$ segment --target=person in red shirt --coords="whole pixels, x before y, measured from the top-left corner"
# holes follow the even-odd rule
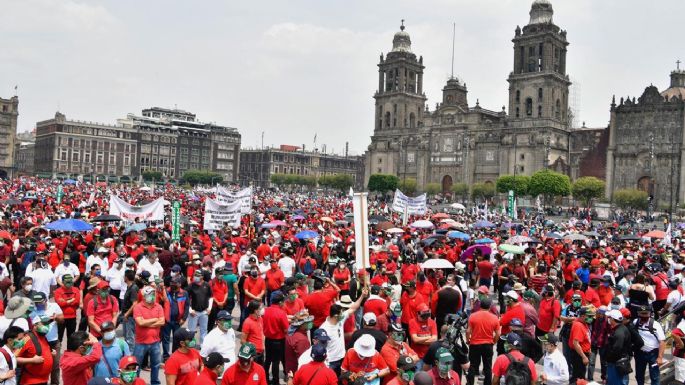
[[[102,346],[93,335],[89,335],[83,331],[79,331],[68,336],[67,341],[67,349],[62,356],[59,364],[62,371],[62,384],[86,385],[88,381],[92,376],[92,369],[100,360],[102,356]]]
[[[202,359],[199,353],[195,348],[197,344],[195,338],[195,333],[185,328],[180,328],[174,335],[174,345],[179,347],[176,349],[165,363],[164,371],[167,385],[194,385],[202,365]],[[155,383],[153,379],[152,384],[159,384],[159,382]]]
[[[423,358],[428,350],[430,344],[437,341],[438,335],[437,325],[435,321],[430,318],[431,313],[427,304],[421,303],[417,308],[417,317],[409,321],[409,327],[410,345],[420,358]]]
[[[216,385],[218,377],[223,374],[225,365],[229,360],[217,352],[212,352],[203,359],[204,366],[196,380],[194,385]]]
[[[536,327],[535,336],[539,338],[547,334],[555,331],[560,323],[561,306],[559,300],[555,296],[554,285],[549,284],[544,287],[542,297],[539,304],[538,313],[539,318]]]
[[[325,362],[327,357],[327,352],[326,347],[320,344],[312,346],[311,353],[312,361],[304,365],[297,370],[293,376],[292,371],[288,375],[288,380],[287,385],[338,385],[338,379],[334,371],[326,366]]]
[[[481,255],[482,256],[478,256],[478,262],[477,264],[479,276],[479,286],[485,286],[488,288],[490,288],[492,282],[492,278],[494,271],[494,265],[488,260],[490,259],[485,258]]]
[[[417,315],[417,307],[421,304],[429,304],[426,300],[416,289],[416,283],[412,280],[404,284],[405,291],[403,292],[400,300],[400,304],[402,308],[401,322],[407,331],[410,320],[416,319]]]
[[[238,353],[238,362],[233,364],[229,368],[224,374],[220,385],[267,385],[265,372],[262,366],[255,361],[255,357],[257,354],[255,345],[249,342],[245,342],[241,347]]]
[[[109,294],[109,282],[102,280],[97,283],[97,294],[87,305],[86,314],[88,318],[88,324],[90,332],[97,337],[101,337],[100,325],[107,321],[114,323],[116,327],[119,311],[119,307],[118,300]]]
[[[385,298],[380,297],[381,287],[377,285],[372,285],[370,289],[371,294],[365,302],[363,309],[363,313],[374,313],[377,317],[383,314],[388,310],[388,304]]]
[[[433,385],[460,385],[460,376],[453,369],[454,358],[447,348],[441,347],[436,352],[435,357],[435,361],[430,371],[428,372],[433,380]]]
[[[261,239],[261,244],[256,248],[255,253],[256,254],[259,261],[260,262],[262,262],[266,257],[271,255],[271,247],[268,245],[266,237]]]
[[[304,301],[298,297],[298,293],[296,289],[290,286],[286,286],[285,291],[286,289],[287,296],[283,308],[290,320],[297,314],[304,310]]]
[[[264,333],[263,318],[264,311],[263,304],[258,301],[254,300],[247,304],[247,313],[248,315],[243,324],[241,338],[241,343],[244,344],[248,342],[255,346],[256,352],[254,359],[256,361],[263,366],[264,360],[265,338]]]
[[[525,363],[529,366],[531,377],[531,385],[535,385],[538,379],[535,364],[532,360],[522,354],[520,350],[522,343],[521,337],[516,333],[512,332],[503,337],[505,342],[505,352],[497,357],[493,366],[492,373],[492,385],[500,385],[502,379],[505,375],[512,359]]]
[[[414,377],[417,371],[416,360],[409,356],[405,355],[400,355],[395,363],[397,370],[397,375],[385,385],[408,385],[413,384]],[[423,372],[425,375],[429,375],[427,373]]]
[[[602,305],[601,304],[600,298],[596,290],[598,289],[600,284],[599,279],[595,278],[591,278],[588,286],[585,292],[585,300],[587,304],[590,304],[597,308]]]
[[[512,290],[504,294],[504,298],[506,306],[506,310],[500,319],[500,324],[502,327],[501,331],[502,335],[507,335],[510,331],[510,323],[512,319],[517,318],[520,320],[525,320],[525,310],[518,301],[520,296],[514,291]],[[504,346],[502,342],[498,342],[497,350],[500,354],[504,352]]]
[[[390,371],[389,375],[383,378],[383,384],[386,385],[394,379],[396,378],[399,373],[397,364],[402,356],[409,357],[415,365],[419,358],[417,354],[405,341],[406,335],[400,324],[394,323],[390,325],[391,331],[389,337],[381,349],[380,353],[388,366]]]
[[[150,286],[146,286],[141,290],[143,297],[143,301],[136,304],[133,308],[133,316],[135,323],[135,343],[134,354],[139,362],[143,362],[145,355],[149,354],[150,358],[151,382],[156,385],[159,381],[159,372],[161,355],[160,336],[160,332],[165,323],[164,311],[161,305],[156,302],[156,290]]]
[[[119,377],[119,383],[122,385],[146,385],[146,383],[143,379],[138,377],[139,366],[135,357],[136,356],[124,356],[119,362],[119,368],[120,372]]]
[[[606,275],[602,279],[601,285],[597,288],[597,293],[600,299],[600,304],[605,306],[609,306],[611,302],[615,295],[612,281],[610,276]]]
[[[344,259],[338,261],[338,266],[334,270],[332,275],[334,280],[340,289],[342,295],[349,294],[349,290],[351,278],[351,273]]]
[[[37,317],[33,321],[33,329],[26,334],[33,334],[33,337],[26,340],[26,342],[16,355],[17,363],[22,369],[21,379],[20,384],[47,384],[49,380],[53,365],[53,356],[50,354],[51,348],[45,336],[49,330],[49,326],[43,324],[41,318]]]
[[[587,366],[589,362],[589,356],[591,349],[591,340],[589,326],[593,324],[595,317],[595,308],[592,306],[585,306],[580,309],[578,318],[572,324],[568,343],[571,350],[571,354],[569,358],[569,366],[571,370],[570,377],[570,383],[574,383],[579,379],[585,379],[587,374]]]
[[[338,287],[327,278],[324,280],[318,278],[314,280],[314,291],[308,295],[304,302],[305,306],[309,311],[310,315],[314,316],[314,329],[317,329],[327,318],[330,312],[330,306],[334,303],[339,291]]]
[[[287,317],[287,313],[283,310],[285,298],[282,292],[277,290],[271,293],[270,299],[271,305],[264,311],[263,322],[265,341],[265,362],[264,369],[268,376],[270,368],[271,370],[271,380],[267,382],[273,385],[280,385],[279,372],[280,366],[283,362],[285,351],[285,342],[286,334],[289,328],[289,322]]]
[[[434,294],[435,289],[432,283],[428,281],[424,272],[420,271],[417,276],[416,287],[417,292],[418,292],[430,303]]]
[[[224,276],[226,273],[225,267],[217,267],[215,270],[215,278],[212,279],[209,284],[211,289],[213,301],[211,310],[208,317],[208,325],[215,325],[217,315],[219,311],[226,310],[229,288]]]
[[[62,278],[62,285],[54,291],[54,297],[55,301],[62,310],[64,319],[64,322],[58,324],[58,340],[62,341],[66,329],[67,336],[72,335],[76,330],[77,323],[76,319],[77,311],[81,304],[81,292],[73,287],[74,281],[71,274],[65,274]]]
[[[466,341],[469,345],[469,359],[470,365],[467,377],[467,384],[473,384],[477,372],[482,360],[484,378],[483,385],[491,385],[491,375],[493,346],[499,339],[501,327],[498,317],[489,310],[492,305],[492,300],[486,296],[481,302],[481,306],[479,310],[471,314],[468,320],[468,325],[466,333]]]
[[[244,283],[244,306],[247,306],[248,303],[254,300],[261,301],[266,293],[266,285],[265,280],[260,277],[258,268],[256,266],[251,268],[249,276]]]
[[[274,259],[270,261],[270,269],[265,272],[266,280],[267,298],[270,299],[272,293],[276,291],[280,290],[285,281],[285,277],[283,272],[278,265],[278,261]],[[268,371],[268,368],[264,369]]]
[[[389,369],[384,359],[375,349],[376,341],[370,334],[364,334],[356,340],[352,349],[348,350],[343,360],[341,367],[343,377],[351,375],[360,376],[364,376],[367,382],[371,382],[378,378],[382,378],[390,373]]]

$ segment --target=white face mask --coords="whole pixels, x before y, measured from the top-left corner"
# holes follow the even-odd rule
[[[33,285],[32,284],[28,284],[24,286],[24,290],[27,291],[31,291],[33,287]]]
[[[108,331],[103,334],[103,339],[109,341],[114,340],[116,336],[116,332],[114,331]]]
[[[259,311],[258,309],[258,314],[260,317],[264,315],[265,311],[264,307],[263,309],[262,307]]]

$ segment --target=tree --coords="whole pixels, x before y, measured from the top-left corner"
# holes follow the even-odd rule
[[[199,184],[212,184],[219,183],[223,182],[223,176],[217,173],[209,171],[197,170],[188,170],[183,175],[183,180],[188,183],[192,185]]]
[[[647,192],[635,189],[620,189],[613,192],[613,200],[616,205],[620,208],[624,210],[636,209],[637,210],[643,210],[647,209],[648,205],[648,196]]]
[[[543,195],[545,204],[553,197],[562,196],[568,196],[571,192],[571,185],[569,177],[566,175],[549,170],[540,170],[531,177],[528,190],[530,195],[534,197],[539,195]]]
[[[457,183],[452,186],[452,191],[455,195],[455,197],[459,197],[462,199],[460,200],[465,200],[468,195],[469,191],[469,186],[465,183]]]
[[[318,184],[323,187],[328,187],[342,191],[347,191],[354,184],[354,180],[351,175],[345,174],[335,174],[333,175],[323,176],[318,179]]]
[[[411,196],[412,196],[416,193],[417,189],[417,181],[413,178],[406,178],[399,182],[398,188],[406,195]]]
[[[528,176],[523,176],[503,175],[497,179],[496,186],[497,192],[501,193],[506,194],[511,190],[513,190],[516,196],[523,196],[528,195],[528,191],[531,178]]]
[[[605,182],[595,177],[582,177],[573,182],[572,191],[573,197],[583,202],[585,207],[587,208],[591,207],[592,201],[603,196],[605,189]]]
[[[393,191],[398,188],[399,183],[399,179],[397,176],[386,174],[374,174],[370,176],[368,184],[368,190],[376,192],[384,193],[389,191]]]
[[[143,179],[147,181],[157,180],[158,181],[163,179],[163,175],[162,172],[158,171],[147,170],[142,173]]]
[[[495,194],[495,186],[491,183],[473,183],[471,191],[471,195],[473,200],[484,200],[491,199]]]
[[[272,174],[270,177],[270,179],[271,183],[276,185],[279,186],[283,186],[285,183],[285,175],[281,174]]]
[[[425,186],[425,190],[428,195],[433,195],[437,194],[442,191],[442,187],[441,184],[437,183],[429,183]]]

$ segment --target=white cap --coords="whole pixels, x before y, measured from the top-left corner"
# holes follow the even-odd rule
[[[517,300],[519,299],[519,295],[513,290],[511,290],[504,294],[507,296],[515,300]]]
[[[363,320],[366,325],[375,325],[377,321],[377,318],[375,314],[371,312],[368,312],[363,315]]]
[[[623,321],[623,317],[622,313],[618,310],[612,310],[606,313],[606,317],[610,318],[616,321],[621,322]]]

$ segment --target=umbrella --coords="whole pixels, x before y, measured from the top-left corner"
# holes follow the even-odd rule
[[[562,235],[556,232],[550,232],[546,234],[547,239],[548,238],[557,239],[562,239],[563,237]]]
[[[633,241],[642,239],[638,236],[633,234],[627,234],[629,235],[624,235],[620,237],[620,240],[629,241]]]
[[[440,223],[458,223],[453,219],[449,218],[445,218],[445,219],[440,220]]]
[[[479,249],[483,255],[488,255],[493,251],[490,247],[483,244],[479,244],[468,247],[463,253],[462,252],[461,259],[463,262],[465,260],[469,257],[471,257],[476,249]]]
[[[422,263],[420,267],[423,269],[454,269],[454,267],[449,261],[445,259],[440,259],[434,258],[426,261]]]
[[[319,219],[323,222],[334,223],[334,220],[332,218],[325,216],[323,217],[322,217]]]
[[[529,237],[525,236],[519,236],[514,236],[508,239],[505,243],[508,244],[513,244],[528,243],[533,241],[533,239]]]
[[[350,223],[348,221],[344,220],[339,220],[335,221],[335,224],[339,226],[346,226]]]
[[[462,204],[458,203],[454,203],[450,205],[450,207],[456,209],[461,210],[465,210],[465,206]]]
[[[280,220],[275,220],[268,223],[275,225],[276,226],[285,226],[289,225],[285,222]]]
[[[104,214],[95,217],[91,219],[91,222],[111,222],[120,221],[122,220],[119,216],[106,214]]]
[[[62,219],[47,224],[45,227],[50,230],[61,231],[74,231],[78,232],[85,231],[89,231],[93,229],[93,226],[81,220],[75,219]]]
[[[272,223],[265,223],[261,225],[260,228],[271,229],[277,227],[277,225]]]
[[[447,233],[447,237],[454,239],[458,239],[462,240],[467,241],[470,239],[470,236],[467,234],[460,231],[451,231]]]
[[[427,220],[418,220],[420,221],[416,221],[411,224],[410,227],[417,228],[427,229],[428,228],[432,228],[434,227],[433,223]]]
[[[3,230],[1,231],[0,232],[0,238],[7,239],[11,239],[11,235],[7,230]]]
[[[588,232],[584,232],[583,235],[590,237],[600,237],[600,234],[595,231],[586,231]]]
[[[78,182],[75,180],[71,179],[67,179],[63,181],[63,184],[72,185],[74,185]]]
[[[544,223],[544,226],[553,226],[555,225],[554,221],[550,220],[546,220]]]
[[[389,220],[385,217],[380,215],[372,215],[368,217],[369,222],[374,223],[376,223],[385,222]]]
[[[16,199],[8,199],[0,202],[1,203],[7,205],[18,205],[22,203],[22,202]]]
[[[136,231],[134,232],[144,231],[147,227],[148,226],[144,223],[136,223],[132,225],[127,227],[124,231],[124,235],[125,234]]]
[[[391,228],[384,231],[387,233],[394,234],[396,234],[404,233],[404,230],[399,228],[393,227],[395,228]]]
[[[352,218],[350,219],[354,218],[354,214],[352,213],[348,213],[343,217],[348,218]]]
[[[589,239],[584,235],[576,233],[571,233],[573,234],[569,234],[563,237],[564,240],[577,241],[583,241]]]
[[[526,253],[524,247],[516,245],[508,244],[502,244],[498,246],[499,250],[503,251],[507,253],[518,254],[522,254]]]
[[[435,233],[428,236],[428,238],[444,239],[446,236],[445,234]]]
[[[666,234],[664,231],[656,230],[652,230],[647,233],[643,235],[643,237],[654,238],[663,238],[667,235]]]
[[[434,215],[433,214],[432,219],[445,219],[449,218],[449,215],[445,213],[438,213]]]
[[[493,228],[497,226],[493,223],[486,220],[480,220],[476,222],[475,222],[473,226],[475,228]]]
[[[393,223],[388,221],[384,221],[376,224],[375,227],[380,230],[386,230],[395,227]]]
[[[421,242],[424,246],[431,246],[433,243],[442,241],[442,239],[436,238],[428,238],[421,240]]]
[[[305,230],[296,234],[295,237],[299,239],[307,239],[316,238],[318,235],[318,233],[314,231],[310,230]]]
[[[489,238],[482,238],[475,240],[476,245],[477,244],[490,244],[495,242],[495,241]]]
[[[291,218],[293,220],[304,220],[305,218],[304,216],[300,215],[296,215]],[[323,221],[323,218],[322,219]]]
[[[145,186],[138,189],[141,191],[150,191],[153,189],[147,186]]]

